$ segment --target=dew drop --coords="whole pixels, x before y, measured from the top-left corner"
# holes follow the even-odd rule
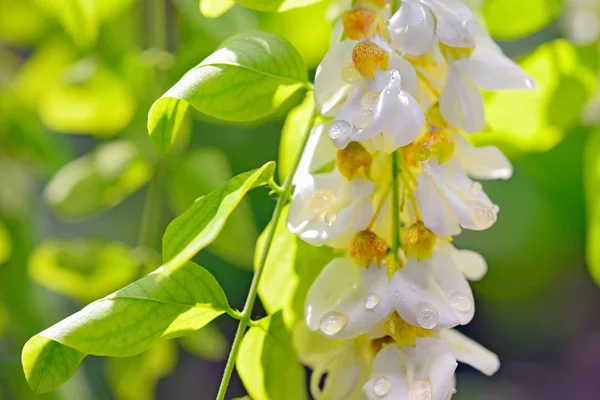
[[[421,379],[415,381],[411,384],[409,393],[408,400],[432,400],[432,387],[431,382],[429,378],[425,378]]]
[[[415,317],[416,315],[417,323],[423,328],[428,329],[432,329],[436,327],[439,321],[439,316],[437,311],[434,306],[426,302],[418,302],[414,307]]]
[[[429,142],[425,142],[422,144],[417,146],[415,150],[415,157],[418,161],[422,162],[426,162],[431,158],[432,154],[432,152],[428,143]]]
[[[472,194],[477,195],[481,193],[482,191],[482,185],[480,182],[474,181],[476,182],[472,182],[471,187],[470,189]]]
[[[368,293],[365,298],[364,301],[364,305],[367,310],[372,310],[378,306],[380,302],[380,296],[374,293]]]
[[[348,316],[340,312],[335,311],[325,314],[321,319],[319,328],[321,332],[328,336],[332,336],[340,332],[346,325],[348,321]]]
[[[373,391],[377,396],[381,397],[385,396],[389,393],[391,388],[391,384],[389,379],[385,377],[378,377],[373,383]]]
[[[329,211],[322,214],[322,218],[323,222],[329,226],[331,226],[335,221],[337,217],[337,215],[335,212]]]
[[[329,213],[329,208],[336,203],[336,197],[331,191],[324,189],[320,189],[313,192],[309,201],[309,207],[316,216],[321,216],[324,220],[325,214]]]
[[[361,99],[360,104],[362,109],[365,110],[372,111],[373,107],[379,96],[379,93],[375,91],[373,91],[366,93]]]
[[[332,140],[337,140],[344,136],[348,135],[352,131],[352,127],[348,121],[342,120],[334,120],[330,126],[328,132],[329,135]]]
[[[341,76],[343,81],[349,84],[353,84],[354,83],[361,77],[360,73],[355,67],[352,62],[347,62],[349,63],[344,64],[341,70]]]
[[[357,113],[355,114],[352,121],[353,121],[353,125],[358,129],[363,129],[365,128],[371,123],[373,116],[372,112],[368,110],[362,110],[362,109]]]
[[[460,312],[466,313],[470,311],[473,307],[473,303],[470,297],[464,294],[460,293],[455,293],[450,298],[450,303],[453,308]]]
[[[493,209],[491,206],[479,201],[469,201],[467,204],[471,217],[476,225],[481,229],[486,229],[493,225],[496,219],[496,217]]]
[[[500,211],[500,207],[497,205],[493,205],[493,207],[492,207],[494,212],[497,213]]]

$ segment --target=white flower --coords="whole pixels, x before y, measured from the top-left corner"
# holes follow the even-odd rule
[[[440,98],[440,110],[445,120],[455,127],[463,129],[467,132],[472,133],[482,130],[485,126],[483,98],[479,88],[492,91],[514,89],[533,89],[535,85],[534,81],[515,63],[503,54],[501,50],[486,33],[477,37],[477,45],[469,57],[464,56],[449,61],[447,82]]]
[[[390,74],[389,82],[378,97],[373,106],[371,123],[367,126],[354,137],[355,140],[364,140],[372,138],[377,149],[387,154],[391,153],[400,147],[408,145],[416,139],[424,126],[425,122],[424,113],[416,99],[401,87],[401,75],[397,70],[393,70]]]
[[[380,87],[377,91],[381,91],[387,82],[383,84],[376,82],[379,78],[372,80],[361,77],[356,70],[356,76],[353,83],[344,78],[343,72],[352,62],[353,49],[360,41],[347,40],[331,47],[323,59],[316,72],[314,88],[315,92],[315,101],[318,109],[324,116],[331,116],[335,114],[336,108],[348,95],[353,87],[358,86],[357,90],[367,92],[366,86],[370,84],[371,90],[376,86]],[[410,63],[395,53],[386,42],[378,39],[372,39],[375,44],[388,53],[388,64],[389,70],[397,70],[402,76],[404,89],[412,93],[417,89],[417,81],[416,72]]]
[[[455,155],[463,168],[470,176],[476,179],[510,179],[513,173],[513,169],[511,163],[501,151],[497,147],[493,146],[475,147],[471,144],[462,135],[454,134],[455,148]]]
[[[296,185],[307,179],[307,175],[314,173],[330,164],[335,162],[336,154],[336,149],[329,138],[327,133],[329,128],[329,124],[320,124],[313,128],[311,132],[305,147],[299,164],[293,179],[293,184]]]
[[[452,47],[463,48],[469,48],[474,46],[475,38],[475,18],[470,9],[459,0],[405,0],[398,11],[390,19],[389,27],[392,44],[407,53],[416,56],[423,55],[431,49],[437,36],[440,42]]]
[[[593,43],[600,35],[600,2],[597,0],[569,0],[563,17],[563,24],[569,38],[574,42],[580,45],[588,45]]]
[[[457,235],[461,232],[461,226],[466,229],[477,230],[483,230],[489,228],[497,221],[497,209],[482,189],[481,184],[470,179],[455,156],[445,163],[440,165],[434,158],[423,164],[424,171],[417,179],[418,185],[415,191],[415,196],[420,207],[423,223],[428,228],[440,237],[447,237]]]
[[[373,363],[371,378],[363,387],[364,393],[369,400],[409,400],[418,399],[445,400],[451,397],[454,391],[454,374],[457,364],[451,348],[442,340],[434,338],[418,338],[415,347],[405,346],[399,349],[394,343],[385,347],[378,353]]]
[[[374,185],[367,179],[358,176],[348,182],[336,169],[330,173],[313,175],[304,174],[299,177],[288,216],[288,229],[299,236],[303,240],[315,246],[327,245],[331,247],[342,248],[347,248],[352,237],[355,233],[366,228],[373,215],[373,211],[370,196],[374,190]]]
[[[356,340],[334,339],[325,336],[317,332],[310,331],[303,323],[298,323],[293,332],[293,339],[294,347],[301,362],[314,370],[311,375],[310,386],[311,394],[315,399],[332,400],[359,400],[363,398],[362,391],[362,386],[368,378],[370,373],[370,361],[367,357],[370,352],[364,347],[371,343],[365,340]],[[325,377],[323,388],[319,388],[323,377]]]
[[[434,251],[432,258],[422,260],[410,259],[407,264],[394,274],[390,282],[389,288],[390,298],[393,306],[401,318],[410,324],[427,329],[441,329],[448,328],[469,323],[473,317],[475,309],[473,295],[465,275],[476,278],[481,278],[487,268],[482,258],[476,259],[471,252],[465,254],[458,251],[451,245],[441,240]],[[466,269],[467,273],[463,272],[462,268]],[[462,266],[463,261],[466,265]]]
[[[350,258],[335,258],[326,266],[309,289],[305,305],[305,315],[307,327],[314,331],[319,330],[326,335],[337,338],[355,338],[370,331],[374,326],[385,318],[392,310],[388,293],[388,282],[387,268],[381,267],[374,263],[368,268],[356,265]]]

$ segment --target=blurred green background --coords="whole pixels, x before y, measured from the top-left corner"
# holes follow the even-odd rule
[[[163,159],[155,152],[147,136],[146,117],[151,103],[231,34],[256,28],[284,36],[300,50],[313,72],[329,45],[339,8],[349,1],[329,0],[304,8],[278,14],[258,13],[237,5],[216,19],[201,15],[197,0],[0,0],[0,399],[214,399],[236,322],[225,316],[188,338],[161,343],[142,355],[126,359],[88,358],[72,380],[54,393],[34,396],[26,385],[20,362],[20,350],[27,339],[86,304],[123,286],[156,267],[158,240],[167,223],[198,198],[234,175],[277,158],[280,132],[287,112],[301,101],[303,93],[296,94],[275,116],[249,126],[226,124],[195,112],[188,113],[175,151]],[[600,399],[600,293],[592,278],[600,275],[600,173],[600,135],[594,126],[600,118],[595,102],[598,72],[598,25],[600,1],[518,0],[484,0],[467,2],[481,13],[494,37],[540,84],[537,92],[486,94],[488,130],[474,136],[476,144],[498,144],[514,161],[515,175],[510,181],[484,183],[487,193],[502,208],[497,225],[485,232],[466,232],[455,240],[458,247],[479,250],[489,262],[489,274],[474,286],[479,311],[464,331],[500,355],[504,366],[491,380],[464,366],[459,367],[457,399]],[[219,240],[195,259],[213,273],[225,290],[233,307],[241,308],[250,283],[254,242],[270,217],[274,204],[266,189],[251,192],[249,201],[235,213]],[[235,376],[229,394],[244,395],[239,379]],[[141,226],[145,211],[156,219],[152,225]],[[159,202],[146,202],[148,191],[159,192]],[[265,315],[259,305],[256,317]]]

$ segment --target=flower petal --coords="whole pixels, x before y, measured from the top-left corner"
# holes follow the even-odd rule
[[[457,217],[449,202],[433,177],[434,171],[428,165],[424,165],[425,170],[417,179],[418,184],[414,194],[422,215],[422,219],[426,227],[441,237],[448,237],[460,234],[461,230]]]
[[[463,76],[456,66],[456,62],[450,65],[448,72],[448,80],[440,98],[440,108],[442,115],[447,122],[458,128],[462,128],[469,133],[473,133],[481,130],[485,127],[483,98],[477,86]]]
[[[421,2],[430,8],[436,18],[437,35],[440,41],[448,46],[462,48],[469,48],[475,46],[476,20],[470,9],[460,0],[421,0]]]
[[[304,178],[303,176],[317,171],[335,160],[336,149],[329,138],[328,133],[329,124],[318,124],[311,132],[303,152],[302,157],[293,180],[294,185],[299,185]]]
[[[390,18],[390,33],[393,46],[411,55],[418,56],[425,54],[432,46],[434,41],[435,23],[430,11],[417,1],[403,1],[399,10]]]
[[[484,258],[480,254],[470,250],[457,250],[451,253],[451,256],[454,261],[455,265],[457,265],[460,271],[464,274],[466,278],[472,281],[477,281],[483,278],[487,272],[487,264]]]
[[[336,258],[326,266],[308,291],[305,307],[306,323],[311,330],[316,331],[323,327],[322,323],[327,314],[334,312],[343,314],[347,319],[346,325],[338,326],[339,330],[334,329],[327,333],[330,337],[343,338],[353,338],[366,333],[391,312],[391,306],[388,294],[388,286],[387,269],[372,264],[368,269],[354,264],[350,258]]]
[[[370,400],[378,400],[407,399],[410,388],[407,375],[407,367],[402,359],[401,350],[392,344],[381,349],[377,355],[373,363],[371,378],[363,387],[363,391],[366,397]],[[378,381],[383,381],[385,385],[389,384],[389,389],[383,391],[379,390],[376,391],[375,387]]]
[[[469,59],[462,59],[455,62],[456,67],[474,83],[481,88],[489,90],[528,89],[534,89],[536,85],[533,79],[523,71],[521,67],[509,58],[504,55],[502,51],[488,35],[478,37],[478,42],[476,47]]]
[[[317,107],[323,115],[330,115],[333,109],[345,95],[350,86],[342,80],[341,70],[344,64],[352,61],[352,50],[358,41],[346,40],[331,47],[331,48],[325,56],[317,69],[314,86],[315,92],[315,99]]]
[[[456,148],[456,155],[462,166],[471,177],[478,179],[508,179],[512,176],[513,170],[511,163],[502,152],[495,146],[475,147],[468,142],[468,140],[461,135],[454,135]]]
[[[465,363],[477,369],[486,375],[490,376],[496,373],[500,366],[500,362],[496,354],[490,351],[471,339],[454,329],[439,331],[436,335],[447,342],[450,346],[454,355],[458,361]]]
[[[446,252],[434,252],[433,258],[424,260],[419,262],[412,259],[392,277],[390,284],[390,295],[393,306],[402,319],[415,326],[421,326],[428,329],[440,329],[453,327],[459,324],[463,325],[470,322],[474,314],[474,302],[472,292],[468,283],[463,275]],[[425,312],[429,314],[425,320],[423,316]],[[430,316],[433,312],[437,316]]]

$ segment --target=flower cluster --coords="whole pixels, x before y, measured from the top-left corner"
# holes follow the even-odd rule
[[[513,167],[498,148],[471,146],[466,134],[485,130],[484,105],[481,90],[532,89],[535,83],[498,48],[469,8],[459,0],[404,0],[393,15],[386,1],[363,2],[342,16],[346,40],[333,46],[320,64],[315,81],[315,101],[326,122],[314,128],[293,181],[296,187],[288,218],[288,229],[313,246],[331,246],[339,256],[325,266],[308,291],[305,306],[305,322],[294,331],[294,343],[303,362],[313,368],[311,390],[316,399],[379,399],[446,400],[455,392],[454,372],[459,360],[491,376],[499,367],[498,357],[452,328],[470,323],[476,307],[468,280],[480,280],[488,270],[484,259],[473,251],[456,249],[450,242],[462,229],[483,230],[495,224],[499,210],[475,179],[510,179]]]

